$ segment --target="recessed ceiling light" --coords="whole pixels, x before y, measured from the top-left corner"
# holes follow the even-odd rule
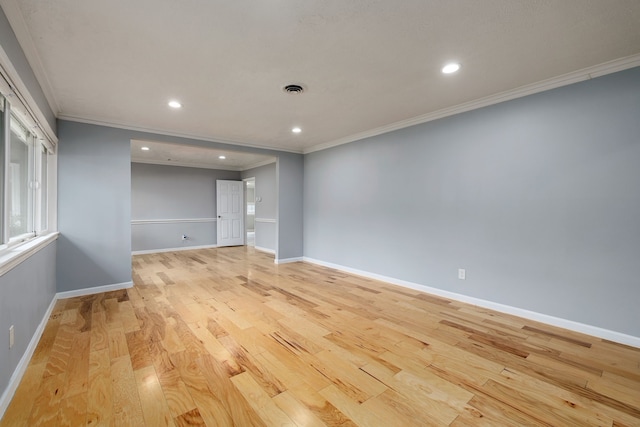
[[[173,100],[171,101],[169,101],[168,104],[171,108],[178,109],[182,107],[182,104],[180,102]]]
[[[442,68],[442,73],[447,74],[449,74],[457,72],[460,68],[460,64],[458,63],[449,63]]]
[[[148,151],[151,149],[148,147],[144,146],[140,148],[142,149],[140,150],[144,151]]]
[[[299,133],[303,130],[299,127],[295,127],[290,130],[294,133]]]
[[[218,158],[221,160],[225,160],[226,158],[226,156],[222,155],[221,154]]]

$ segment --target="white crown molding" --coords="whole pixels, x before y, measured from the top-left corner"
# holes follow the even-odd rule
[[[492,105],[549,90],[598,77],[635,67],[640,66],[640,54],[637,54],[583,69],[500,93],[443,109],[355,134],[325,143],[318,144],[303,151],[303,155],[390,132],[412,126]]]
[[[583,71],[589,71],[589,78],[593,79],[599,77],[639,66],[640,66],[640,54],[635,54],[637,55],[633,55],[615,60],[606,62],[602,64],[592,67],[588,68]]]
[[[242,141],[228,140],[196,135],[142,127],[124,123],[106,121],[89,117],[60,114],[60,107],[29,32],[17,0],[0,0],[1,5],[38,80],[52,109],[59,119],[77,122],[183,138],[186,138],[235,146],[239,146],[263,150],[307,154],[412,126],[526,96],[635,67],[640,65],[640,54],[618,59],[500,93],[397,122],[327,142],[318,144],[306,149],[298,150],[267,145],[250,144]],[[33,106],[33,100],[24,87],[17,88]],[[170,163],[175,166],[196,167],[214,169],[209,166]],[[24,86],[19,79],[16,82],[14,69],[11,76],[17,86]],[[45,130],[49,136],[55,135],[50,128]],[[0,62],[5,52],[0,49]],[[248,169],[217,169],[241,171]],[[261,165],[253,165],[249,168],[259,167]],[[49,127],[45,119],[43,125]]]
[[[250,148],[267,151],[271,153],[260,153],[263,154],[276,156],[277,155],[274,151],[302,154],[302,150],[295,150],[278,147],[274,147],[263,145],[250,144],[241,141],[227,140],[199,135],[193,134],[188,134],[159,129],[146,128],[129,124],[114,122],[110,122],[88,117],[60,114],[57,119],[75,122],[121,129],[173,137],[189,139],[205,142],[210,142],[232,146],[237,146]],[[229,149],[233,152],[233,147]],[[157,138],[153,140],[157,141]]]
[[[51,83],[45,70],[41,59],[36,48],[17,0],[0,0],[0,5],[5,14],[28,61],[41,87],[49,105],[56,117],[60,111],[60,105],[55,96]]]
[[[167,166],[184,167],[204,169],[216,170],[231,171],[240,172],[246,169],[240,167],[232,167],[228,166],[224,167],[220,167],[217,165],[194,163],[175,161],[151,160],[144,159],[132,158],[130,163],[151,164]]]
[[[232,171],[241,172],[271,164],[276,162],[276,157],[246,166],[224,166],[201,163],[194,163],[175,161],[151,160],[131,157],[131,163],[152,164],[170,166],[186,167],[195,168],[215,170]]]
[[[151,164],[170,166],[186,167],[195,168],[215,170],[231,171],[242,172],[259,167],[271,164],[276,162],[275,156],[273,159],[267,160],[247,166],[228,167],[230,166],[222,167],[218,165],[214,165],[201,163],[193,163],[172,161],[152,160],[134,158],[130,159],[132,163]]]
[[[326,267],[352,274],[388,283],[453,300],[466,303],[531,320],[566,329],[627,345],[640,348],[640,338],[622,333],[586,324],[507,305],[423,285],[373,273],[323,261],[308,257],[303,257],[303,261],[309,263]]]

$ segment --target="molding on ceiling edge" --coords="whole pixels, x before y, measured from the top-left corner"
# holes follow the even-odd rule
[[[479,99],[443,109],[430,113],[404,120],[325,143],[321,143],[303,151],[303,155],[323,150],[401,129],[488,106],[542,92],[564,86],[632,68],[640,65],[640,54],[636,54],[559,76]]]
[[[247,144],[242,142],[221,140],[186,134],[174,133],[91,119],[60,114],[61,109],[29,31],[17,0],[0,0],[0,6],[4,12],[54,114],[59,119],[152,133],[160,133],[165,135],[260,149],[288,152],[299,154],[307,154],[412,126],[533,94],[602,76],[638,66],[640,66],[640,54],[632,55],[535,83],[465,103],[355,134],[332,141],[315,145],[308,149],[296,150]],[[11,64],[11,77],[21,93],[31,105],[37,105],[29,93]],[[43,119],[46,133],[55,135],[44,118],[38,117],[39,120]],[[0,57],[8,58],[0,47]]]
[[[215,170],[219,170],[241,172],[267,165],[274,163],[278,160],[273,155],[273,159],[269,159],[245,166],[225,166],[206,164],[182,162],[173,161],[151,160],[142,159],[135,157],[131,157],[131,163],[150,164],[169,166],[173,166],[195,168]]]
[[[178,167],[183,167],[203,169],[216,170],[228,171],[241,172],[246,170],[239,166],[238,167],[228,166],[223,166],[207,164],[193,163],[174,161],[150,160],[136,158],[132,157],[131,159],[131,163],[147,164],[167,166]]]
[[[61,120],[120,129],[148,133],[165,136],[195,140],[205,142],[210,142],[240,147],[244,147],[268,151],[289,152],[287,153],[303,154],[303,150],[297,150],[250,144],[238,141],[219,139],[221,138],[214,138],[198,135],[187,134],[159,129],[155,129],[113,122],[110,122],[84,117],[60,114],[56,117]],[[169,142],[167,141],[159,141],[153,138],[153,141],[162,142]],[[145,140],[138,138],[131,138],[138,140]],[[275,156],[275,154],[264,154],[271,155]]]
[[[42,62],[26,24],[25,20],[17,0],[0,0],[0,4],[25,55],[42,89],[46,99],[55,116],[60,112],[60,105],[57,100],[53,91],[51,83],[46,73]]]
[[[308,149],[296,150],[248,144],[236,141],[207,138],[202,136],[176,133],[102,121],[93,119],[59,114],[61,110],[28,29],[17,0],[0,0],[0,4],[39,83],[51,108],[58,119],[151,133],[159,133],[164,135],[267,150],[289,152],[299,154],[307,154],[412,126],[530,95],[632,68],[640,65],[640,54],[632,55],[521,87],[412,118],[400,121],[332,141],[315,145]],[[18,80],[14,81],[21,93],[28,97],[27,101],[36,105],[13,66],[8,71],[12,74],[11,79],[18,75]],[[0,53],[8,59],[1,49]]]

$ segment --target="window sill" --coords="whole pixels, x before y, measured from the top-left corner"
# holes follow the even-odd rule
[[[37,237],[21,244],[15,245],[0,252],[0,276],[2,276],[40,250],[47,246],[48,244],[57,239],[59,232],[54,232],[46,235]]]

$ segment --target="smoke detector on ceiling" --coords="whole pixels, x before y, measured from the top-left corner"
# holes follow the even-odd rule
[[[300,85],[295,84],[291,84],[283,87],[283,91],[287,93],[294,94],[300,94],[304,92],[304,88]]]

